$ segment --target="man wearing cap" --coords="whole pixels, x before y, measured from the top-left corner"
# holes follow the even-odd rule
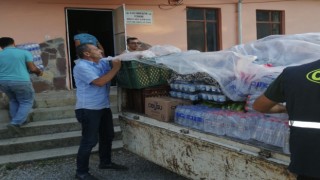
[[[86,33],[86,31],[80,30],[78,30],[79,33],[78,34],[74,36],[75,47],[77,47],[82,44],[92,44],[100,49],[103,56],[104,56],[104,49],[103,47],[96,37],[90,34]]]

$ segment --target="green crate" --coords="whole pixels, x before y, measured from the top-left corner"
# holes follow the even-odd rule
[[[120,70],[117,75],[117,82],[119,87],[127,88],[132,89],[140,89],[148,87],[167,84],[167,80],[170,78],[171,72],[170,70],[157,67],[136,61],[124,61]]]

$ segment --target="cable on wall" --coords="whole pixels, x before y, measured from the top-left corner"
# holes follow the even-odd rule
[[[174,8],[183,4],[183,0],[168,0],[168,3],[166,4],[160,4],[157,6],[161,9],[165,10],[169,10]]]

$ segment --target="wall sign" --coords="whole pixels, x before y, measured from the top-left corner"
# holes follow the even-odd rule
[[[151,25],[153,22],[153,11],[141,10],[126,10],[126,24],[136,24]]]

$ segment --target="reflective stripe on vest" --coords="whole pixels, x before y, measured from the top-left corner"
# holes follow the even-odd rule
[[[297,121],[291,121],[290,119],[289,124],[289,125],[295,127],[310,128],[320,129],[320,123],[318,122],[313,122]]]

